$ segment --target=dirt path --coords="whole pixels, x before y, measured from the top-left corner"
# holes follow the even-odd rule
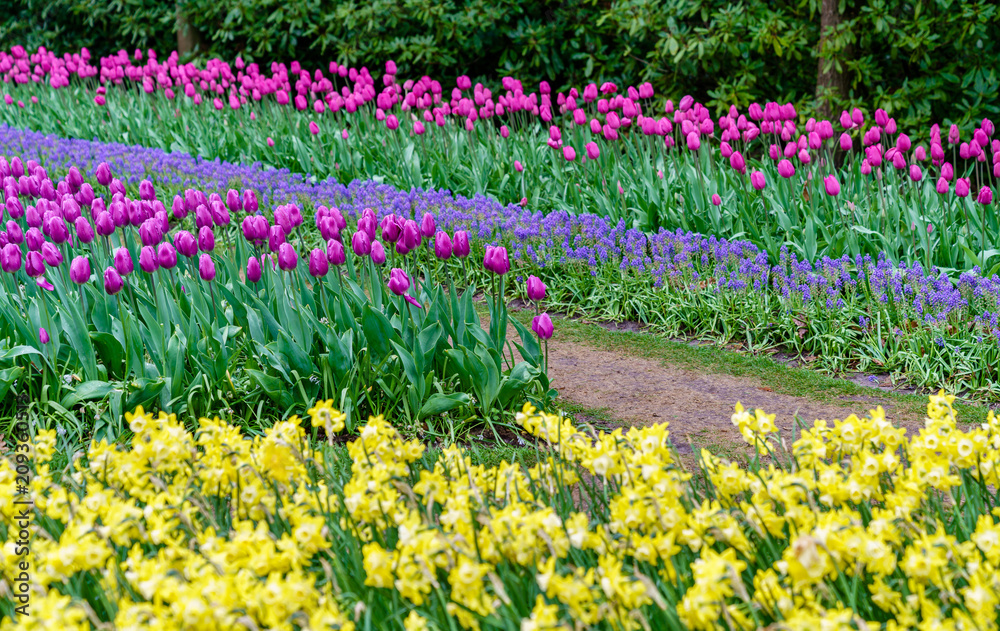
[[[560,399],[593,410],[603,410],[613,419],[625,425],[644,425],[668,421],[676,444],[692,442],[696,446],[706,446],[735,456],[747,450],[731,421],[735,402],[741,402],[746,409],[759,408],[776,416],[776,423],[789,438],[796,414],[810,424],[816,419],[842,419],[853,413],[862,416],[878,405],[884,406],[888,419],[913,431],[923,425],[923,418],[894,408],[890,400],[874,390],[872,396],[844,397],[843,405],[779,393],[757,379],[695,370],[674,365],[665,360],[632,355],[625,351],[604,349],[573,340],[560,340],[558,333],[549,343],[549,367],[553,385],[559,391]]]

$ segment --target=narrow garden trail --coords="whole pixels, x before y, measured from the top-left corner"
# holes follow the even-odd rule
[[[818,396],[814,391],[791,395],[777,383],[765,383],[756,376],[738,376],[678,362],[656,348],[664,343],[643,345],[643,338],[652,339],[653,334],[631,333],[620,343],[608,343],[599,336],[589,339],[586,330],[598,327],[554,318],[556,334],[549,342],[549,368],[553,386],[558,390],[560,402],[579,409],[577,417],[586,421],[591,414],[623,426],[644,425],[668,421],[676,445],[691,443],[724,452],[744,452],[746,448],[731,420],[735,404],[740,401],[746,409],[759,408],[776,415],[775,422],[788,438],[796,415],[810,424],[816,419],[843,419],[853,413],[861,417],[880,404],[892,422],[913,432],[923,425],[923,415],[911,405],[900,405],[884,392],[871,387],[871,394]]]

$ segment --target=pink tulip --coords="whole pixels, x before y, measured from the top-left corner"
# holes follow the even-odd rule
[[[838,181],[834,175],[829,175],[824,178],[824,184],[826,193],[831,196],[837,196],[840,192],[840,185]]]
[[[575,161],[576,155],[575,149],[571,146],[564,146],[563,149],[563,155],[566,161],[570,162]]]
[[[751,173],[750,179],[752,186],[755,190],[762,191],[766,186],[766,180],[764,174],[760,171],[755,171]]]
[[[967,178],[958,178],[956,182],[955,191],[956,196],[964,198],[968,196],[970,192],[971,188],[971,181]]]
[[[976,199],[977,203],[984,205],[988,205],[992,203],[993,199],[993,194],[991,189],[987,186],[983,186],[979,192]]]
[[[711,203],[715,206],[721,206],[722,202],[721,196],[717,194],[713,194],[711,198]]]
[[[911,179],[915,182],[922,180],[922,172],[919,166],[915,164],[911,164],[909,170],[909,174]]]

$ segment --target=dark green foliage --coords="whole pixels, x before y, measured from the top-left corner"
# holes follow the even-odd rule
[[[176,47],[175,25],[178,6],[201,35],[200,55],[263,61],[298,59],[308,67],[324,67],[331,60],[380,70],[384,60],[395,59],[403,76],[427,74],[446,82],[461,74],[481,77],[516,76],[532,89],[537,81],[547,79],[557,88],[606,79],[625,85],[651,80],[659,93],[675,97],[689,93],[712,106],[747,105],[754,100],[791,100],[805,113],[814,107],[819,59],[846,74],[848,93],[832,98],[833,112],[848,106],[884,107],[905,127],[940,121],[967,123],[975,118],[1000,114],[1000,10],[994,0],[839,0],[841,22],[820,52],[820,0],[779,0],[772,2],[734,2],[715,0],[374,0],[186,0],[159,2],[151,0],[7,0],[8,10],[0,23],[0,41],[67,52],[86,44],[96,56],[135,46],[166,51]]]

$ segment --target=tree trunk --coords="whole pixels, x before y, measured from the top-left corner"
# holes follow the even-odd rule
[[[835,60],[843,56],[834,53],[833,44],[830,40],[832,33],[841,23],[841,16],[838,10],[838,0],[822,0],[821,11],[821,21],[816,89],[817,109],[818,116],[829,119],[832,115],[832,101],[845,95],[847,91],[846,77],[842,71],[836,68]]]
[[[178,0],[176,3],[176,21],[177,51],[179,55],[183,56],[196,50],[201,47],[202,42],[199,34],[196,28],[189,23],[181,2]]]

